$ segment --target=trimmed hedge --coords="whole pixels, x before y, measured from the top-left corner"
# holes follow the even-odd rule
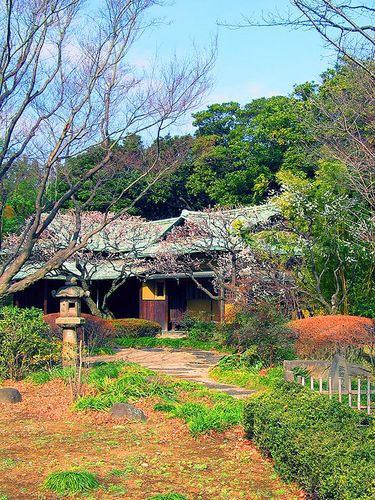
[[[115,331],[110,321],[106,319],[90,314],[82,313],[81,315],[86,321],[84,325],[85,339],[89,350],[105,346],[115,335]],[[56,320],[60,313],[52,313],[43,316],[44,321],[49,325],[50,332],[55,336],[61,338],[62,334],[62,329],[56,325]]]
[[[245,407],[245,429],[248,435],[261,449],[263,453],[273,458],[277,470],[284,479],[296,482],[315,498],[348,500],[353,499],[372,499],[375,492],[375,431],[373,418],[351,409],[343,404],[313,392],[306,388],[294,384],[281,382],[272,391],[261,394],[252,398]]]
[[[162,332],[161,325],[156,322],[143,319],[131,318],[126,318],[122,319],[109,320],[114,329],[116,337],[130,338],[147,337],[154,337]]]

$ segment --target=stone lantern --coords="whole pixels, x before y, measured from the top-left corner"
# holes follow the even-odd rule
[[[82,297],[89,296],[89,292],[85,292],[81,287],[77,286],[75,278],[68,278],[63,286],[56,291],[52,291],[52,295],[60,300],[60,315],[56,320],[56,324],[60,326],[63,332],[62,335],[63,342],[62,355],[63,366],[68,366],[75,365],[77,361],[77,327],[82,325],[85,323],[85,319],[81,317],[81,301]]]

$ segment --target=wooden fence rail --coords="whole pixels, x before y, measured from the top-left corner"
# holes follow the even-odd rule
[[[303,386],[309,386],[312,391],[317,391],[321,394],[328,394],[330,399],[337,395],[339,402],[348,402],[349,407],[354,408],[361,411],[366,410],[369,415],[375,407],[375,402],[372,398],[372,395],[375,394],[375,382],[370,378],[364,379],[358,378],[354,379],[350,378],[346,380],[347,384],[343,378],[338,378],[338,388],[334,390],[332,378],[324,379],[321,376],[316,378],[312,377],[297,376],[296,381]]]

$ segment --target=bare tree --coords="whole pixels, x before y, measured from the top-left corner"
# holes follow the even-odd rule
[[[375,78],[374,68],[368,65],[368,61],[373,59],[375,47],[375,28],[374,24],[375,8],[372,1],[366,1],[350,0],[346,1],[332,0],[289,0],[293,8],[284,13],[277,11],[273,13],[263,13],[261,19],[244,15],[241,23],[225,25],[233,28],[244,27],[270,27],[283,26],[295,29],[314,29],[329,47],[334,49],[338,55],[359,66],[371,77],[373,82]]]
[[[161,3],[156,0],[103,0],[95,13],[93,5],[87,5],[81,0],[4,0],[0,8],[0,182],[11,172],[16,160],[25,154],[40,165],[39,180],[34,213],[25,225],[16,245],[3,249],[0,270],[0,296],[21,290],[43,277],[88,244],[93,235],[121,216],[123,212],[113,213],[112,208],[118,200],[113,200],[99,225],[82,232],[82,212],[86,207],[77,202],[77,194],[86,181],[114,165],[116,145],[128,134],[152,131],[155,138],[154,156],[134,182],[125,188],[116,198],[121,198],[135,183],[146,180],[146,185],[138,199],[160,178],[173,162],[163,166],[157,144],[160,136],[166,128],[177,121],[184,113],[198,105],[210,83],[209,73],[214,61],[214,49],[189,61],[178,62],[176,58],[168,64],[137,72],[129,62],[129,54],[138,37],[155,23],[148,13],[153,6]],[[73,202],[75,209],[75,229],[67,246],[58,250],[38,269],[20,278],[20,272],[28,262],[36,244],[69,199]],[[48,196],[49,186],[66,166],[68,159],[94,146],[100,147],[102,151],[101,159],[88,169],[73,177],[65,192],[52,201]]]

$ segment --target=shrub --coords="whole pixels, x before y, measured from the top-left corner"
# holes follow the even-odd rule
[[[71,495],[81,492],[86,492],[90,490],[98,488],[100,485],[94,474],[84,471],[60,471],[51,473],[43,484],[44,488],[52,491],[60,496]]]
[[[23,309],[11,306],[7,306],[0,309],[0,376],[4,378],[19,379],[23,378],[28,372],[56,363],[60,357],[60,345],[56,338],[49,338],[47,334],[48,328],[43,320],[42,311],[34,308],[28,309]]]
[[[110,321],[90,314],[82,313],[82,316],[86,321],[82,328],[78,329],[78,333],[83,331],[84,333],[86,347],[88,348],[89,352],[94,349],[104,346],[114,337],[115,333]],[[56,318],[59,317],[59,313],[51,313],[53,314],[48,314],[43,317],[44,321],[49,325],[49,329],[52,335],[61,338],[62,334],[62,328],[56,325]]]
[[[285,319],[281,316],[277,309],[270,303],[264,302],[257,307],[253,314],[244,313],[237,315],[236,319],[233,323],[225,325],[223,331],[227,344],[235,348],[240,352],[246,352],[249,364],[254,365],[260,363],[265,367],[273,365],[285,359],[289,359],[293,356],[294,342],[296,335],[286,325]]]
[[[373,464],[374,442],[374,427],[372,418],[362,413],[298,385],[283,382],[276,385],[272,392],[267,392],[251,398],[245,408],[245,427],[248,437],[253,439],[265,454],[272,456],[277,470],[285,479],[297,482],[314,498],[347,500],[358,498],[363,500],[373,498],[375,475]]]
[[[371,319],[362,317],[343,315],[334,315],[324,316],[322,315],[294,321],[289,323],[290,328],[295,331],[297,335],[296,350],[298,355],[306,358],[328,359],[332,357],[337,351],[341,351],[348,359],[356,360],[366,358],[365,348],[369,348],[370,357],[375,344],[375,321]]]
[[[187,335],[189,339],[193,340],[202,341],[204,342],[209,341],[216,340],[218,336],[217,325],[213,322],[209,322],[197,319],[193,321],[191,325],[187,329]]]
[[[145,337],[154,337],[162,332],[161,325],[156,322],[143,319],[131,318],[127,318],[121,319],[110,320],[111,324],[114,329],[116,337],[132,338]]]

